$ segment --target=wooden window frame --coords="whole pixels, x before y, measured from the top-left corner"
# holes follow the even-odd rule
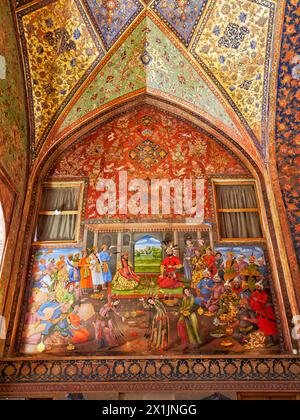
[[[264,228],[261,210],[262,204],[258,192],[257,183],[255,179],[212,179],[213,193],[214,203],[216,214],[216,221],[217,229],[218,241],[222,243],[241,243],[262,242],[266,241],[265,237]],[[258,213],[262,232],[262,236],[257,238],[223,238],[221,234],[221,228],[220,223],[219,214],[224,213]],[[220,209],[218,206],[217,190],[216,186],[230,186],[235,185],[239,186],[246,185],[250,185],[254,186],[255,194],[258,208],[237,209]]]
[[[84,187],[84,181],[49,181],[42,184],[40,193],[39,202],[39,210],[42,202],[43,192],[45,188],[51,188],[55,189],[60,188],[72,188],[79,187],[78,210],[70,211],[62,211],[60,215],[77,215],[77,221],[75,231],[75,240],[57,241],[34,241],[32,245],[44,245],[67,244],[78,244],[80,241],[80,235],[81,217],[83,205]],[[37,228],[39,216],[55,216],[55,211],[38,211],[36,223],[36,228]]]

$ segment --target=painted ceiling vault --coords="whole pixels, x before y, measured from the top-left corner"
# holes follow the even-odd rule
[[[100,113],[104,106],[147,92],[160,96],[194,111],[233,138],[251,142],[263,157],[266,152],[266,134],[268,118],[268,97],[271,73],[271,54],[274,37],[276,0],[142,0],[12,0],[15,7],[22,47],[28,94],[31,108],[31,148],[33,161],[53,144],[56,138],[60,138],[74,127]]]

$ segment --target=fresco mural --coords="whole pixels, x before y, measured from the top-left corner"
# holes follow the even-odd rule
[[[215,92],[197,72],[186,57],[184,57],[178,48],[158,27],[150,17],[146,17],[142,21],[126,39],[105,65],[99,71],[97,75],[74,104],[64,119],[60,128],[61,131],[87,115],[111,101],[134,92],[151,89],[176,98],[182,103],[186,103],[191,107],[202,110],[210,116],[214,121],[218,121],[226,127],[236,133],[240,132],[237,128]]]
[[[275,11],[275,3],[267,0],[242,0],[238,2],[234,0],[213,0],[208,4],[206,16],[197,28],[195,40],[192,46],[192,52],[195,58],[208,72],[215,80],[228,97],[236,111],[250,128],[261,144],[264,138],[262,129],[266,123],[267,101],[266,91],[269,84],[269,72]]]
[[[18,15],[21,32],[24,55],[28,63],[26,70],[27,83],[30,87],[31,105],[34,119],[33,124],[35,131],[36,148],[51,120],[80,80],[84,80],[104,55],[101,45],[87,23],[81,3],[76,0],[59,0],[54,2],[45,2],[20,11]]]
[[[286,6],[285,19],[278,83],[277,115],[276,126],[276,153],[277,161],[274,166],[277,164],[280,182],[289,222],[296,251],[299,267],[300,265],[300,182],[299,178],[300,168],[300,159],[299,155],[300,135],[299,127],[300,123],[300,45],[299,21],[299,16],[300,10],[298,1],[288,1]]]
[[[30,294],[23,332],[21,351],[28,354],[48,353],[52,354],[85,353],[103,355],[147,355],[188,353],[193,354],[279,353],[277,326],[269,288],[270,277],[263,249],[251,246],[231,247],[217,247],[214,251],[203,240],[197,241],[189,239],[182,254],[172,242],[159,244],[165,250],[160,255],[160,273],[151,273],[152,290],[144,286],[146,274],[135,272],[135,264],[121,248],[110,248],[103,243],[101,249],[86,250],[77,248],[63,249],[36,249],[33,259]],[[148,236],[144,242],[158,248],[158,243]],[[118,253],[118,261],[115,267],[110,260],[113,253]]]
[[[27,148],[27,121],[25,99],[25,89],[20,61],[19,59],[17,39],[13,30],[14,24],[10,9],[10,5],[8,0],[1,1],[0,25],[0,56],[2,56],[0,67],[3,66],[1,73],[4,76],[0,78],[0,164],[8,175],[17,190],[21,192],[24,188],[26,180]]]
[[[164,180],[170,180],[201,179],[205,180],[205,195],[204,212],[205,220],[209,219],[211,214],[208,191],[208,177],[220,174],[247,176],[249,171],[234,156],[206,134],[177,118],[149,106],[144,106],[121,116],[108,123],[67,150],[51,172],[50,176],[61,177],[72,176],[89,178],[89,184],[86,211],[86,220],[90,223],[113,219],[122,220],[133,219],[138,216],[120,214],[116,217],[109,215],[102,217],[97,209],[97,200],[101,194],[99,192],[99,178],[114,180],[119,187],[119,177],[120,172],[126,173],[128,184],[133,180],[140,179],[147,181],[155,179]],[[162,219],[177,217],[174,213],[158,215]],[[145,219],[153,217],[149,214],[142,214]],[[182,219],[186,216],[177,215]]]

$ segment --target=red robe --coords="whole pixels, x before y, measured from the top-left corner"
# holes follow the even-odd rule
[[[204,257],[203,257],[208,270],[209,270],[213,278],[218,272],[218,269],[217,271],[215,256],[213,255],[204,255]]]
[[[185,286],[184,285],[184,284],[178,281],[178,277],[176,271],[176,266],[181,266],[182,264],[179,258],[175,256],[167,256],[163,261],[161,265],[165,267],[165,271],[163,275],[158,278],[158,283],[161,289],[174,289]]]
[[[269,298],[267,293],[264,289],[264,291],[257,291],[253,292],[250,300],[251,308],[255,311],[257,315],[259,331],[260,329],[266,336],[277,335],[278,333],[275,314],[273,308],[268,305]]]

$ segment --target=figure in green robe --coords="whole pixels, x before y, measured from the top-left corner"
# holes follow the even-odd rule
[[[190,288],[185,288],[183,292],[184,296],[181,307],[180,311],[180,315],[177,326],[178,330],[178,333],[182,343],[183,351],[190,347],[197,347],[202,344],[202,341],[199,334],[199,326],[198,322],[197,311],[198,307],[195,303],[195,299]]]

